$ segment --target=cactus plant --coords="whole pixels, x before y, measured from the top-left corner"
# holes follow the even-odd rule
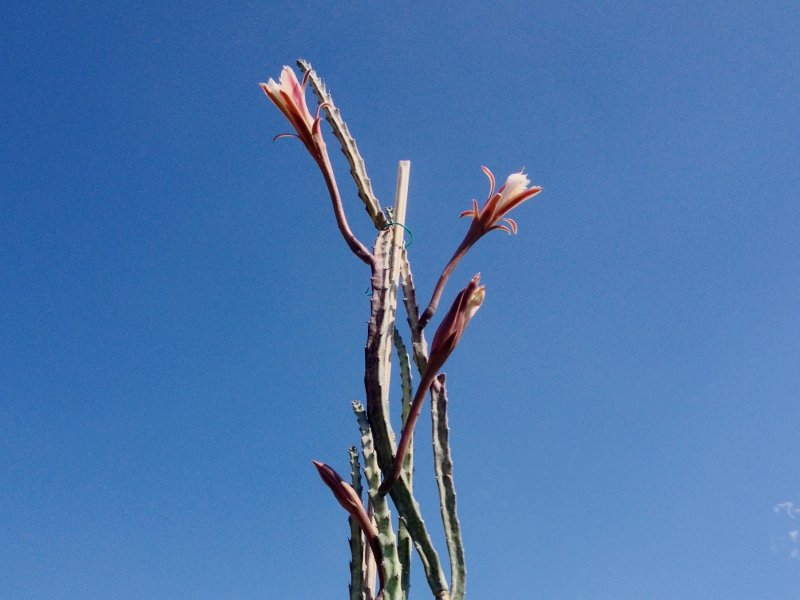
[[[473,200],[473,207],[460,215],[473,217],[471,225],[436,283],[427,307],[420,313],[407,249],[404,243],[410,162],[400,160],[393,208],[382,208],[373,190],[363,157],[328,89],[306,60],[296,62],[303,74],[302,83],[290,67],[284,67],[278,82],[271,79],[260,87],[289,121],[295,132],[276,135],[300,140],[320,169],[331,201],[336,224],[351,252],[371,269],[370,317],[365,348],[365,402],[352,402],[360,437],[367,505],[363,505],[361,464],[355,446],[349,450],[350,482],[346,481],[327,465],[313,461],[323,480],[349,515],[350,527],[350,600],[409,600],[412,546],[417,550],[432,597],[441,600],[463,600],[465,596],[466,569],[460,522],[457,514],[444,373],[440,372],[485,297],[477,274],[457,296],[436,331],[429,351],[424,331],[437,309],[454,267],[482,236],[495,229],[516,234],[518,224],[506,214],[541,191],[522,173],[513,173],[496,192],[494,174],[483,166],[492,188],[482,208]],[[449,583],[413,492],[413,434],[424,400],[430,393],[434,468],[451,577]],[[355,236],[349,225],[321,127],[323,117],[329,124],[347,160],[357,192],[377,233],[371,250]],[[401,385],[401,435],[397,441],[392,423],[390,390],[393,347],[396,351]],[[403,339],[397,317],[400,299],[405,311],[411,355]],[[305,88],[309,83],[319,103],[314,115],[306,105]],[[412,361],[420,377],[413,391]],[[376,573],[381,581],[373,599]]]

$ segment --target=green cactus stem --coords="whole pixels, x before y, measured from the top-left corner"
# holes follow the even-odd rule
[[[411,333],[413,357],[419,373],[423,373],[427,365],[427,356],[428,352],[427,345],[423,331],[419,326],[419,312],[414,281],[407,255],[404,250],[400,256],[401,261],[400,268],[400,282],[403,293],[404,304],[406,309],[407,319]]]
[[[449,555],[452,578],[450,594],[453,600],[464,598],[466,569],[465,565],[463,545],[456,508],[456,498],[452,473],[452,461],[449,443],[449,428],[447,420],[447,399],[444,384],[444,375],[440,375],[433,387],[431,398],[434,456],[434,465],[447,546]],[[409,264],[404,254],[401,269],[401,283],[409,326],[411,330],[414,361],[420,373],[424,373],[427,366],[427,346],[423,332],[419,325],[419,315],[413,278]]]
[[[376,524],[378,532],[378,539],[383,556],[383,566],[385,578],[384,600],[403,600],[400,586],[401,568],[398,556],[395,535],[392,527],[391,516],[386,499],[377,492],[382,476],[378,463],[370,427],[367,420],[363,405],[357,402],[353,402],[353,409],[356,416],[361,434],[362,451],[364,459],[364,470],[367,482],[368,494],[374,511]]]
[[[399,333],[395,329],[393,339],[398,358],[402,392],[402,423],[405,424],[411,405],[413,392],[411,378],[410,359],[405,345]],[[410,587],[410,574],[412,541],[405,521],[400,517],[398,528],[398,553],[402,568],[401,585],[403,597],[407,600]],[[413,442],[410,446],[404,462],[403,473],[410,490],[413,491]]]
[[[350,538],[349,542],[351,554],[350,567],[350,573],[351,577],[349,586],[350,600],[365,600],[366,595],[364,590],[365,570],[364,560],[365,554],[365,544],[362,531],[358,522],[351,515],[349,519],[350,531]],[[352,446],[349,450],[349,460],[351,471],[351,484],[358,497],[362,496],[361,474],[357,448]]]
[[[364,573],[364,588],[365,600],[372,600],[374,595],[374,588],[378,567],[376,560],[371,551],[369,544],[365,544],[364,562],[365,566]],[[374,510],[371,501],[368,501],[367,510],[371,520],[375,524]]]
[[[392,488],[391,497],[401,518],[405,522],[413,541],[424,570],[428,584],[435,598],[442,600],[450,600],[449,588],[438,556],[422,519],[418,503],[411,494],[403,478]],[[358,402],[353,402],[353,409],[356,414],[362,434],[362,446],[365,439],[365,430],[367,434],[367,440],[369,444],[371,457],[375,456],[375,448],[364,413],[364,406]],[[375,483],[367,473],[367,480],[370,490],[370,498],[377,492],[380,482]],[[373,469],[372,476],[376,471],[380,478],[380,467]],[[368,463],[365,455],[365,471]]]
[[[402,423],[405,424],[409,414],[413,397],[412,378],[410,362],[409,356],[404,341],[399,333],[395,331],[393,336],[393,340],[398,358],[400,374],[402,394],[402,411],[401,413]],[[413,489],[412,483],[413,465],[413,444],[409,449],[408,453],[404,462],[403,469],[409,484],[409,489]]]
[[[308,81],[317,97],[320,104],[326,104],[323,109],[326,119],[331,126],[351,169],[350,173],[357,186],[359,196],[364,204],[366,209],[376,228],[383,229],[387,224],[387,220],[372,189],[371,181],[367,174],[364,160],[361,156],[355,141],[341,115],[324,83],[318,76],[309,62],[299,58],[296,63],[303,73],[308,75]]]
[[[457,514],[456,497],[453,476],[453,466],[449,441],[449,428],[447,414],[447,397],[445,383],[445,374],[440,374],[432,387],[431,400],[432,430],[434,458],[434,466],[447,547],[449,556],[451,573],[451,600],[464,600],[466,571],[463,543],[461,535],[460,524]]]
[[[404,522],[413,541],[424,570],[428,584],[435,597],[444,600],[449,600],[449,587],[439,558],[421,515],[420,506],[407,486],[405,478],[400,478],[389,492],[393,502],[401,518]]]
[[[402,240],[402,229],[396,227],[379,232],[376,240],[371,282],[373,292],[371,300],[371,315],[365,352],[365,387],[367,399],[367,415],[376,452],[381,470],[390,468],[394,457],[394,435],[389,418],[388,395],[392,337],[394,329],[397,295],[397,279],[392,277],[401,267],[402,246],[397,242]],[[420,513],[419,506],[408,487],[406,479],[402,476],[392,488],[391,497],[400,515],[405,522],[422,562],[428,584],[435,595],[446,600],[449,596],[449,588],[438,556]],[[389,267],[396,264],[397,271]],[[401,210],[397,210],[399,220]],[[396,209],[401,207],[398,201]],[[392,237],[395,232],[398,237]]]

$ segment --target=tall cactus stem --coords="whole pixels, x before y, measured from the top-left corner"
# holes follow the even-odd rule
[[[366,478],[369,497],[373,507],[378,534],[378,539],[383,556],[383,567],[385,575],[385,588],[383,592],[383,600],[403,600],[400,586],[401,568],[397,552],[397,547],[388,504],[385,498],[379,494],[377,490],[381,481],[381,473],[378,463],[370,427],[365,414],[363,405],[354,401],[353,406],[361,434],[362,451],[364,459],[364,470]]]
[[[401,478],[393,487],[390,494],[393,502],[401,518],[404,522],[411,536],[424,570],[428,584],[435,597],[444,600],[449,600],[449,587],[439,558],[421,515],[419,504],[411,493],[404,478]],[[359,402],[353,402],[353,408],[356,413],[362,433],[362,444],[364,436],[364,425],[365,421],[364,408]],[[377,450],[371,435],[368,440],[372,449]],[[370,498],[372,498],[372,481],[367,475],[370,488]]]
[[[365,544],[361,528],[358,522],[351,515],[349,519],[350,531],[350,549],[351,553],[350,572],[351,577],[349,586],[350,600],[365,600],[366,596],[364,588],[365,574],[365,566],[364,561],[366,544]],[[362,496],[360,465],[356,447],[350,447],[349,452],[349,457],[351,480],[351,484],[358,497]]]
[[[391,340],[394,329],[397,297],[397,280],[405,251],[402,247],[402,228],[394,227],[382,231],[378,234],[375,246],[371,283],[372,291],[371,310],[365,354],[365,388],[367,400],[367,415],[380,468],[390,469],[394,456],[394,435],[389,418],[388,399],[389,380],[387,364],[391,357]],[[435,596],[445,599],[449,599],[449,589],[439,558],[421,515],[419,507],[403,476],[392,488],[391,497],[399,514],[405,522],[421,560],[428,584]],[[398,172],[398,190],[395,209],[398,222],[405,214],[401,207],[407,185],[401,185],[402,178],[407,176],[410,164],[402,160]]]
[[[414,361],[420,374],[425,371],[427,364],[427,345],[422,328],[419,325],[419,311],[413,277],[408,259],[405,251],[401,254],[400,275],[400,282],[403,293],[404,304],[406,309],[407,319],[411,333],[412,348]]]
[[[367,343],[365,349],[365,388],[367,399],[368,416],[381,468],[387,468],[387,455],[390,462],[394,452],[394,434],[389,416],[388,398],[390,367],[390,348],[387,344],[394,326],[394,311],[389,300],[390,294],[389,267],[391,231],[386,230],[379,233],[375,242],[374,253],[375,260],[373,264],[371,282],[372,293],[371,300],[371,316],[368,326]]]
[[[365,388],[367,396],[368,417],[373,433],[381,468],[386,469],[394,453],[394,435],[391,425],[389,409],[389,385],[391,373],[391,353],[397,306],[397,296],[403,246],[403,227],[393,227],[381,231],[377,236],[374,259],[372,265],[372,284],[371,315],[365,352]],[[405,221],[410,161],[399,161],[394,213],[395,224],[403,225]]]
[[[465,595],[466,566],[459,519],[457,514],[456,495],[453,477],[453,466],[449,440],[449,428],[447,414],[447,398],[444,374],[440,374],[432,387],[431,399],[432,431],[435,475],[440,501],[440,506],[451,570],[451,600],[463,600]]]
[[[413,392],[412,386],[410,361],[406,347],[399,332],[395,329],[393,339],[398,358],[402,393],[402,422],[405,423],[410,410]],[[401,584],[404,600],[408,599],[410,584],[410,573],[412,541],[404,520],[400,517],[398,528],[398,553],[402,567]],[[413,490],[413,443],[409,448],[404,463],[403,472],[410,490]]]
[[[303,73],[308,74],[308,80],[320,104],[324,106],[324,114],[333,131],[350,166],[351,175],[356,184],[359,196],[364,204],[366,209],[376,228],[381,230],[387,226],[387,220],[372,189],[371,181],[367,174],[364,160],[360,154],[355,141],[341,115],[324,83],[315,72],[309,62],[299,58],[296,63]]]

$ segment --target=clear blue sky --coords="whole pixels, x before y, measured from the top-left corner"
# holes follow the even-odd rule
[[[567,3],[348,3],[141,3],[6,3],[0,27],[0,594],[2,600],[177,600],[345,598],[347,577],[346,520],[309,462],[319,458],[344,471],[347,447],[357,440],[349,402],[361,397],[368,275],[337,235],[321,178],[299,143],[269,140],[287,127],[257,86],[299,56],[308,57],[328,83],[363,151],[380,199],[391,204],[397,159],[412,160],[409,218],[416,279],[423,297],[467,227],[456,215],[487,192],[482,163],[502,177],[523,166],[546,191],[516,211],[520,235],[486,237],[456,272],[454,286],[481,270],[488,299],[448,364],[457,483],[468,561],[470,599],[574,600],[800,599],[800,562],[790,533],[800,526],[800,330],[800,10],[795,2]],[[362,239],[372,231],[330,140],[351,221]],[[438,522],[428,451],[420,451],[418,489],[428,523]],[[423,579],[414,578],[414,598],[428,598]],[[430,434],[423,419],[418,438],[423,447]]]

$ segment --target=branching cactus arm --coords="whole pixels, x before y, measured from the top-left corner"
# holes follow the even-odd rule
[[[409,356],[404,342],[401,335],[395,330],[393,340],[397,354],[399,365],[402,394],[402,410],[401,415],[402,423],[405,424],[411,411],[411,406],[413,399],[412,376]],[[413,490],[413,445],[410,445],[408,453],[406,455],[402,469],[404,475],[409,482],[409,488]]]
[[[449,427],[447,421],[447,401],[444,383],[444,373],[438,377],[431,394],[431,406],[433,437],[434,465],[441,512],[450,563],[452,600],[463,600],[465,592],[466,571],[464,550],[456,508],[454,483],[452,475],[452,461],[449,443]],[[409,326],[412,333],[414,360],[421,375],[425,372],[428,360],[427,347],[422,329],[418,325],[418,309],[413,279],[409,263],[405,260],[401,269],[401,282]],[[402,366],[402,356],[405,351],[400,337],[397,333],[395,341]],[[404,403],[404,425],[406,420]]]
[[[413,357],[419,373],[424,373],[427,365],[427,343],[425,339],[423,330],[419,325],[419,316],[415,285],[409,261],[406,254],[403,250],[400,275],[401,279],[401,285],[403,292],[403,298],[407,316],[407,321],[411,332],[412,348]]]
[[[373,191],[371,181],[366,171],[365,161],[360,154],[356,142],[343,119],[339,110],[326,86],[313,69],[310,63],[302,59],[298,59],[297,63],[302,72],[308,76],[308,80],[326,116],[326,119],[331,126],[351,169],[351,175],[357,187],[359,196],[364,204],[366,209],[376,228],[381,229],[385,228],[388,222]]]
[[[301,86],[291,68],[284,66],[278,83],[271,79],[260,85],[266,95],[286,117],[294,129],[295,133],[280,134],[274,138],[293,137],[301,141],[317,164],[324,178],[331,200],[337,225],[347,245],[358,258],[367,264],[372,264],[373,258],[367,249],[356,237],[350,228],[345,214],[335,177],[321,130],[319,109],[314,117],[310,114],[305,99],[305,77]]]
[[[482,304],[485,294],[485,286],[479,286],[480,275],[476,275],[464,289],[459,293],[450,309],[437,330],[432,342],[430,355],[412,404],[408,418],[404,426],[393,463],[381,486],[381,493],[387,493],[400,477],[405,456],[412,439],[416,422],[420,414],[423,401],[439,370],[456,347],[468,324]]]
[[[419,505],[408,488],[404,479],[399,479],[393,487],[390,493],[393,502],[400,516],[404,521],[413,541],[424,570],[428,585],[436,598],[443,600],[449,600],[449,587],[437,552],[422,517]]]

